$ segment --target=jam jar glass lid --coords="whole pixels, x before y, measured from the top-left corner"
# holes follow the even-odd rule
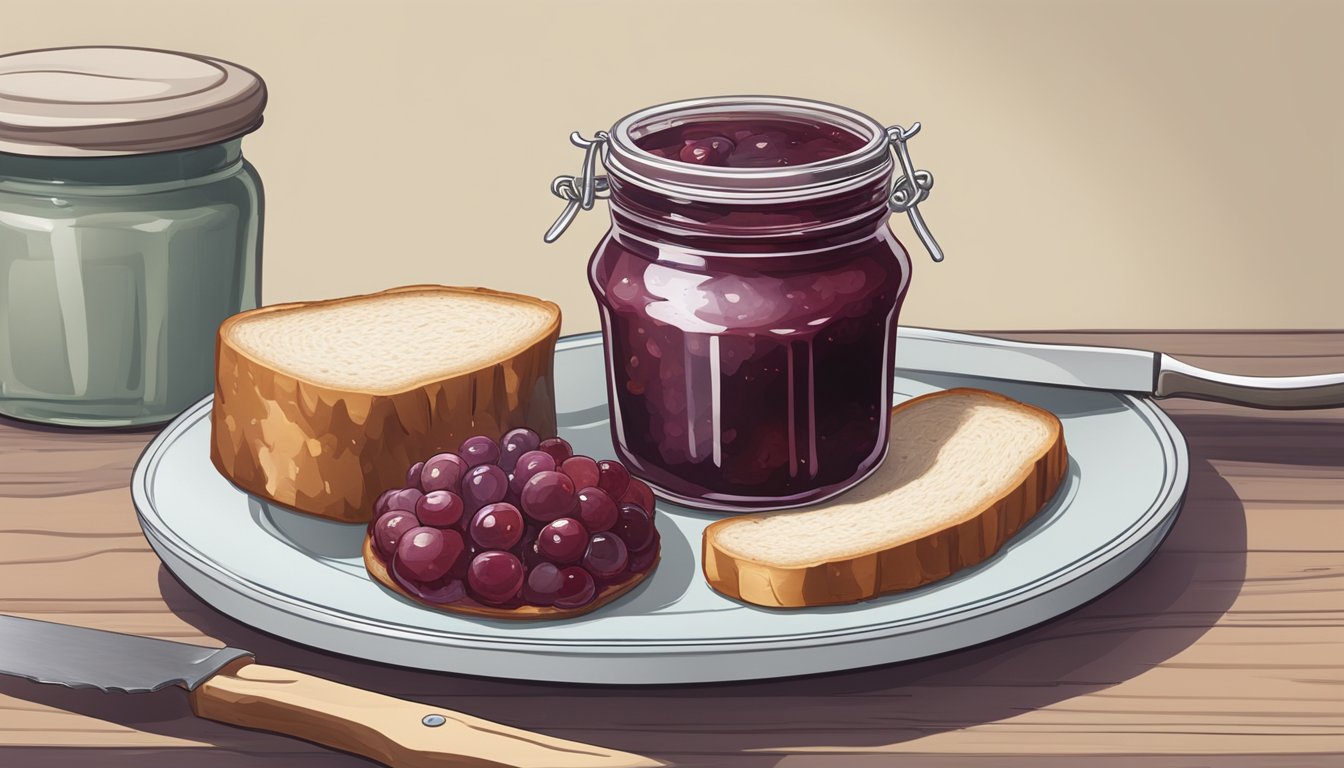
[[[26,51],[0,56],[0,152],[51,157],[112,156],[181,150],[221,142],[253,131],[260,125],[267,96],[265,84],[255,72],[229,62],[192,54],[132,47],[74,47]]]

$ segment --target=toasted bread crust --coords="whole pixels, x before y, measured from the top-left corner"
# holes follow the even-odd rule
[[[274,305],[233,316],[222,324],[217,336],[215,401],[212,411],[211,460],[220,472],[244,491],[300,511],[343,522],[366,522],[371,518],[374,502],[382,491],[403,486],[410,466],[436,453],[456,450],[464,438],[480,433],[496,438],[511,428],[528,427],[543,435],[556,434],[553,371],[554,348],[560,329],[560,307],[537,298],[485,289],[421,285],[328,301]],[[230,340],[231,327],[244,319],[267,313],[366,300],[377,296],[411,292],[444,292],[493,296],[529,302],[548,309],[554,317],[544,334],[530,346],[494,364],[392,394],[351,391],[315,384],[269,367],[238,348]]]
[[[525,605],[514,608],[497,608],[470,600],[459,603],[438,604],[423,600],[409,593],[394,581],[386,565],[374,550],[371,540],[366,536],[361,553],[369,576],[385,587],[408,599],[445,612],[489,618],[526,621],[570,618],[588,613],[606,605],[629,592],[645,580],[657,567],[658,559],[644,572],[632,575],[623,581],[604,587],[589,604],[576,608],[559,608],[552,606]]]
[[[761,606],[787,608],[851,603],[928,584],[991,557],[1054,496],[1067,472],[1068,458],[1061,424],[1054,414],[991,392],[962,388],[920,396],[893,408],[893,414],[926,400],[960,393],[982,395],[1037,414],[1052,428],[1053,435],[1044,451],[1031,462],[1024,464],[1010,492],[969,513],[960,522],[888,549],[875,550],[853,558],[795,567],[782,567],[728,554],[717,545],[717,533],[744,516],[722,519],[706,527],[702,542],[703,573],[711,587],[722,594]],[[807,514],[805,510],[789,514]]]

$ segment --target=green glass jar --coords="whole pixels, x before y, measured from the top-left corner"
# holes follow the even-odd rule
[[[259,126],[266,93],[258,77],[234,65],[184,54],[116,48],[79,48],[0,56],[0,415],[31,421],[74,426],[131,426],[167,422],[213,389],[215,334],[224,318],[259,304],[263,195],[259,175],[242,156],[241,135]],[[34,76],[43,71],[69,76],[59,83]]]

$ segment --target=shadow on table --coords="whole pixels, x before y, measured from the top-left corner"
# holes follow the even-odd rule
[[[1301,459],[1318,465],[1326,456],[1285,456],[1253,437],[1257,427],[1235,416],[1177,418],[1191,446],[1192,464],[1186,504],[1170,535],[1150,561],[1128,580],[1081,608],[1045,624],[984,645],[928,659],[842,673],[761,682],[661,687],[587,687],[517,682],[420,672],[351,659],[304,648],[242,625],[209,608],[161,568],[159,581],[164,600],[181,618],[224,643],[254,651],[260,662],[317,674],[346,683],[518,726],[692,765],[773,766],[791,749],[822,746],[839,751],[877,747],[996,721],[1115,685],[1166,661],[1196,642],[1232,606],[1245,577],[1247,528],[1242,503],[1209,461],[1221,459],[1276,463]],[[131,699],[9,681],[0,682],[1,692],[157,733],[215,744],[225,750],[274,751],[296,759],[322,754],[307,745],[192,720],[180,693],[150,694]],[[1295,440],[1338,440],[1338,426],[1303,421],[1295,428]],[[328,754],[326,765],[364,765],[364,761]],[[144,752],[136,765],[155,765]]]
[[[111,427],[100,426],[96,427],[87,427],[51,424],[23,419],[0,413],[0,426],[35,433],[46,433],[58,435],[73,435],[83,437],[97,435],[151,435],[163,429],[167,423]]]

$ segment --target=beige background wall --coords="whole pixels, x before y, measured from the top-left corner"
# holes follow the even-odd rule
[[[776,93],[814,97],[859,108],[889,123],[924,122],[911,153],[938,181],[924,212],[949,257],[942,266],[927,262],[903,217],[893,227],[916,253],[917,270],[903,322],[957,328],[1344,328],[1344,262],[1339,231],[1344,209],[1344,1],[1154,2],[1149,0],[892,2],[680,0],[676,3],[410,0],[119,0],[5,1],[0,20],[0,50],[105,43],[190,50],[236,61],[262,73],[272,90],[264,127],[244,143],[267,187],[265,294],[267,303],[366,291],[411,282],[479,284],[543,295],[563,304],[568,333],[597,327],[583,266],[605,227],[605,207],[582,217],[558,244],[545,246],[540,237],[561,207],[546,189],[554,174],[576,172],[580,154],[565,141],[570,130],[600,130],[638,107],[678,98],[726,93]]]

